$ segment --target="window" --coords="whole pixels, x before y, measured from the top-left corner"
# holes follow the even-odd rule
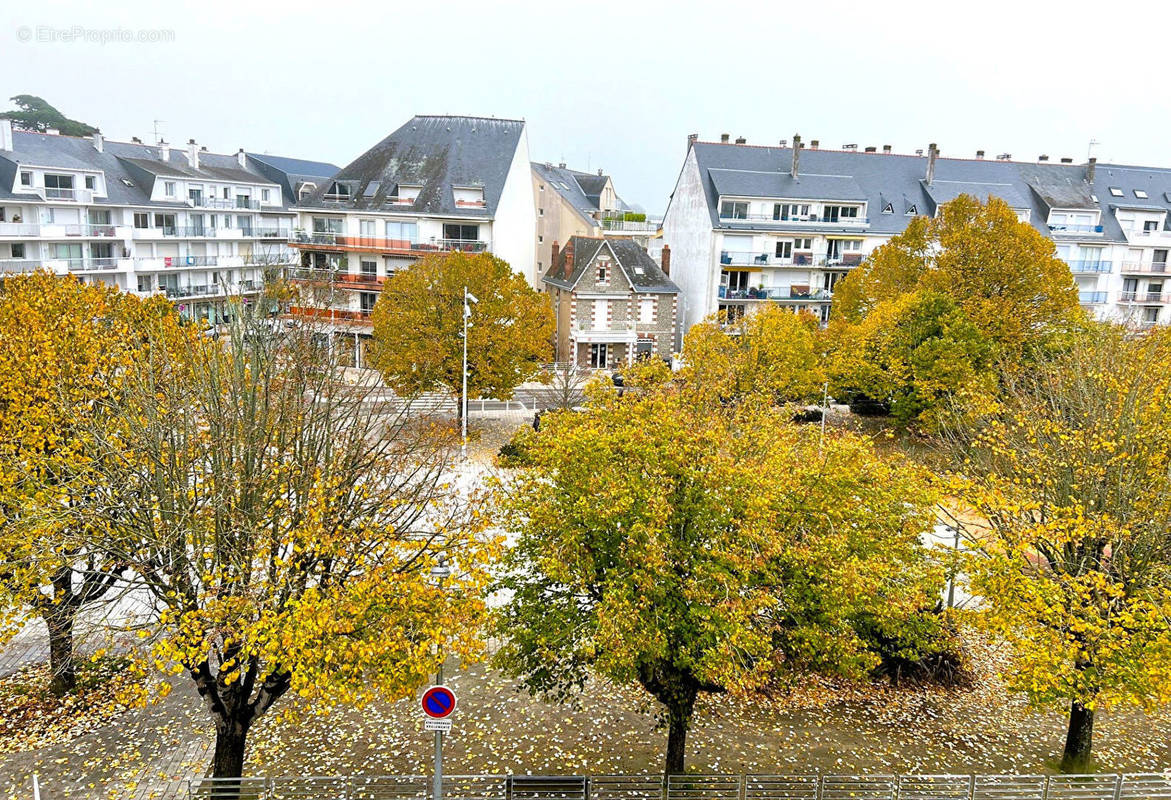
[[[26,186],[32,186],[33,181],[32,180],[33,175],[31,171],[21,171],[20,175],[20,179],[21,185]]]
[[[230,188],[225,186],[222,190],[222,198],[226,200],[230,198]]]
[[[787,241],[776,241],[775,255],[777,259],[786,260],[790,259],[792,256],[792,241],[785,240]]]
[[[746,219],[748,216],[748,201],[722,201],[720,209],[720,217],[724,218],[741,219]]]
[[[448,240],[465,241],[477,241],[479,238],[479,225],[444,224],[443,229],[443,238]]]
[[[386,233],[386,238],[393,241],[402,243],[407,246],[418,242],[417,227],[417,223],[413,222],[403,222],[389,221],[385,223]]]
[[[153,285],[152,276],[148,275],[139,275],[137,278],[137,290],[140,292],[151,292],[153,289]]]
[[[609,328],[608,320],[609,314],[609,301],[606,299],[596,299],[593,301],[592,314],[592,325],[594,330],[605,330]]]
[[[261,189],[261,196],[262,202],[268,203],[270,200],[270,189]]]
[[[1123,197],[1124,194],[1121,188],[1117,187],[1109,187],[1109,191],[1112,196],[1117,197]]]
[[[166,181],[164,184],[164,196],[171,197],[175,196],[176,186],[175,182],[170,181]]]
[[[326,199],[339,200],[349,199],[349,187],[344,184],[334,182],[328,191],[325,196]]]
[[[887,203],[882,209],[882,213],[887,214],[893,214],[893,206],[891,203]]]
[[[363,259],[360,263],[360,268],[362,276],[375,276],[377,272],[377,265],[376,261]]]
[[[244,194],[238,194],[236,197],[236,207],[245,209],[250,208],[251,204],[250,195]]]
[[[341,234],[343,227],[343,220],[335,218],[327,218],[313,217],[313,231],[316,233],[328,233]]]
[[[539,208],[538,210],[539,212],[539,216],[544,216],[544,210],[543,208]]]
[[[795,249],[803,251],[812,251],[812,238],[803,238],[801,239],[796,239],[794,245]]]
[[[1139,189],[1135,189],[1134,192],[1135,197],[1139,199],[1148,199],[1148,193],[1144,190]]]
[[[538,243],[543,243],[543,235],[538,235]]]
[[[590,345],[590,368],[604,369],[607,365],[607,345],[604,343],[594,343]]]
[[[647,325],[654,323],[655,315],[655,299],[652,297],[645,297],[640,299],[640,311],[639,318],[640,324]]]
[[[366,238],[375,238],[375,220],[359,220],[359,232],[361,237]]]
[[[1158,222],[1153,220],[1148,220],[1143,222],[1143,230],[1146,232],[1152,232],[1158,230]]]
[[[372,312],[376,304],[378,296],[378,293],[374,292],[360,292],[359,295],[361,313],[368,314]]]
[[[84,176],[85,186],[87,190],[96,190],[96,176],[88,175]]]
[[[88,222],[92,225],[111,225],[111,214],[109,209],[91,209],[88,213]]]
[[[608,265],[604,262],[598,264],[597,273],[597,284],[608,284],[609,280],[609,274]]]
[[[911,204],[908,208],[906,212],[906,216],[912,216],[917,215],[917,207],[915,204]]]
[[[13,243],[11,246],[11,257],[15,259],[25,258],[25,243]]]
[[[745,311],[745,306],[741,304],[719,304],[718,309],[719,315],[722,321],[726,323],[733,323],[743,318]]]
[[[154,216],[154,227],[162,229],[165,233],[169,233],[173,234],[175,230],[176,218],[174,214],[164,214],[156,213]]]
[[[810,204],[774,204],[774,210],[773,219],[782,221],[795,220],[800,220],[808,218],[810,210]]]
[[[133,216],[133,226],[137,229],[145,229],[149,228],[149,214],[137,212]]]
[[[69,175],[46,174],[45,178],[46,198],[71,199],[74,197],[73,188],[73,176]]]

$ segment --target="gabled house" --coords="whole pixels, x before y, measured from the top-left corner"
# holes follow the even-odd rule
[[[661,267],[638,243],[628,239],[572,236],[562,249],[554,242],[552,249],[552,265],[542,279],[554,305],[556,320],[556,359],[592,368],[611,369],[631,363],[634,359],[655,356],[670,358],[676,346],[678,288],[669,278],[670,248],[663,248]]]

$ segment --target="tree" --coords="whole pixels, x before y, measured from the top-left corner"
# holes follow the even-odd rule
[[[938,217],[913,219],[906,231],[878,249],[835,288],[833,318],[825,340],[837,392],[884,390],[870,399],[902,408],[901,419],[932,429],[937,411],[968,390],[977,396],[1000,371],[1022,369],[1034,356],[1059,347],[1086,323],[1068,266],[1056,256],[1053,243],[1025,222],[1004,202],[992,197],[985,203],[964,195],[940,207]],[[904,366],[899,382],[888,376],[877,380],[869,363],[857,353],[878,347],[890,363]],[[946,365],[951,358],[959,358],[960,369],[953,371]],[[899,333],[882,329],[892,326],[904,329]]]
[[[11,635],[32,616],[45,620],[49,636],[52,691],[59,696],[75,689],[73,629],[78,612],[106,596],[128,565],[105,555],[94,544],[107,535],[105,523],[92,515],[91,505],[103,479],[90,451],[90,428],[104,422],[100,402],[120,394],[127,368],[146,359],[154,347],[173,347],[182,335],[173,306],[160,297],[144,301],[102,284],[85,284],[73,278],[40,272],[5,278],[0,289],[0,604],[7,612],[0,625],[0,637]]]
[[[1038,704],[1068,703],[1069,721],[1061,767],[1068,771],[1084,770],[1090,760],[1095,709],[1137,704],[1149,709],[1171,699],[1171,454],[1171,339],[1165,331],[1135,340],[1116,327],[1101,326],[1074,341],[1068,352],[1039,362],[1007,380],[1000,411],[956,431],[953,438],[961,463],[958,490],[986,522],[969,526],[969,537],[978,556],[971,567],[974,590],[989,600],[979,618],[1013,645],[1016,655],[1010,681]]]
[[[991,401],[997,386],[992,344],[951,298],[925,289],[880,302],[862,321],[852,325],[833,320],[823,335],[827,371],[834,396],[849,400],[863,398],[881,403],[899,423],[934,431],[957,407],[978,408]]]
[[[815,333],[818,323],[811,315],[794,313],[775,305],[767,305],[759,311],[745,316],[729,328],[713,317],[691,328],[684,338],[682,379],[724,401],[738,400],[750,395],[757,395],[775,403],[806,402],[820,397],[824,380],[815,343]]]
[[[108,490],[100,500],[121,532],[115,555],[130,565],[127,584],[152,600],[156,612],[145,626],[148,662],[158,669],[190,676],[214,723],[217,736],[211,774],[219,778],[241,776],[249,728],[287,692],[320,707],[403,695],[421,684],[446,652],[470,656],[482,645],[476,632],[484,607],[485,564],[495,546],[470,499],[449,484],[447,474],[455,453],[453,435],[405,415],[371,410],[369,386],[348,384],[335,378],[339,367],[321,333],[309,322],[290,327],[271,324],[243,308],[222,342],[195,342],[186,358],[191,371],[180,379],[155,379],[160,370],[135,371],[134,402],[96,435],[97,445],[126,456],[102,460],[109,470]],[[455,572],[441,590],[428,576],[440,553],[451,559]]]
[[[16,105],[17,110],[0,113],[0,118],[12,120],[18,130],[45,132],[51,129],[57,129],[62,135],[73,136],[90,136],[99,131],[97,127],[65,117],[61,112],[40,97],[29,95],[17,95],[9,99]]]
[[[387,280],[373,312],[374,343],[372,362],[395,392],[411,395],[438,390],[460,394],[463,350],[463,296],[465,287],[479,300],[472,308],[468,336],[468,395],[507,398],[515,387],[538,374],[542,364],[551,359],[554,322],[548,298],[536,291],[502,259],[487,253],[472,254],[454,252],[427,256]]]
[[[712,408],[672,383],[650,383],[620,399],[612,387],[592,383],[590,403],[584,411],[548,413],[539,432],[526,432],[520,473],[500,490],[500,520],[515,537],[501,585],[513,597],[496,618],[503,641],[496,662],[541,696],[562,701],[581,689],[591,670],[620,683],[638,683],[660,703],[668,733],[665,772],[683,772],[686,737],[700,692],[749,692],[763,688],[782,671],[808,669],[863,677],[882,660],[868,636],[882,630],[895,639],[909,629],[899,622],[935,606],[943,576],[926,558],[917,537],[932,524],[932,493],[919,469],[877,456],[867,439],[831,431],[822,443],[815,430],[789,422],[783,410],[762,402]]]

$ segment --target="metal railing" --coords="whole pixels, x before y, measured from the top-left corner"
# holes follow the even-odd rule
[[[1168,265],[1166,261],[1154,262],[1146,264],[1141,262],[1129,261],[1124,261],[1122,264],[1122,273],[1166,273]]]
[[[1107,293],[1104,291],[1081,291],[1079,294],[1079,303],[1083,305],[1095,305],[1107,303]]]
[[[217,228],[213,227],[199,226],[166,226],[161,229],[164,236],[193,237],[215,237]]]
[[[1168,299],[1167,295],[1161,292],[1156,292],[1122,291],[1119,298],[1120,302],[1141,303],[1160,303],[1164,302]]]
[[[64,200],[88,203],[92,202],[93,190],[85,189],[58,187],[45,187],[39,190],[46,200]]]
[[[1050,223],[1049,222],[1048,227],[1051,232],[1058,233],[1103,233],[1103,226],[1099,224]]]
[[[252,200],[241,201],[233,198],[225,199],[208,197],[194,198],[188,197],[188,203],[194,207],[200,208],[221,209],[228,210],[232,209],[249,210],[258,210],[261,206],[260,201]]]
[[[456,775],[443,777],[443,795],[446,800],[1171,800],[1171,773],[1154,774],[1032,775],[828,775],[812,774],[782,775],[673,775],[665,780],[659,775],[541,776]],[[214,779],[191,780],[187,786],[187,800],[211,800],[215,798],[247,798],[251,800],[432,800],[431,781],[428,775]]]
[[[1067,262],[1070,268],[1071,272],[1080,274],[1089,273],[1111,273],[1112,261],[1094,260],[1071,260]]]
[[[718,292],[718,299],[745,300],[801,300],[828,301],[832,299],[832,292],[822,289],[815,289],[799,290],[792,287],[753,287],[742,289],[731,289],[721,286]]]
[[[38,236],[40,231],[40,226],[36,223],[10,222],[0,222],[0,236]]]
[[[626,220],[619,218],[604,218],[600,220],[600,226],[604,231],[625,232],[656,232],[662,225],[662,221],[650,218],[643,221]]]
[[[64,224],[64,234],[67,236],[106,237],[113,237],[116,231],[114,225],[108,224],[84,223],[86,224]]]
[[[829,266],[856,267],[863,261],[863,255],[858,252],[834,255],[815,256],[811,253],[798,253],[785,257],[779,257],[770,252],[748,251],[721,251],[720,264],[726,266],[767,266],[774,267]]]
[[[44,263],[45,259],[0,259],[0,273],[12,273],[31,272],[36,270]]]
[[[739,221],[752,222],[766,222],[781,225],[867,225],[871,222],[868,217],[846,217],[840,216],[836,219],[824,219],[815,214],[811,214],[806,218],[796,218],[782,219],[770,214],[725,214],[722,210],[719,217],[720,221],[735,222]]]

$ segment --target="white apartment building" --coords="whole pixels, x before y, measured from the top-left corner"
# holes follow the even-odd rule
[[[214,154],[190,141],[186,147],[106,141],[100,133],[88,138],[15,131],[8,120],[0,120],[0,274],[45,269],[142,295],[163,293],[174,301],[183,317],[215,324],[221,317],[228,294],[254,294],[262,288],[267,270],[280,269],[296,260],[287,244],[296,215],[292,205],[297,184],[336,172],[334,165],[239,152],[234,155]]]
[[[299,278],[329,288],[325,309],[293,309],[304,313],[325,314],[341,333],[353,334],[356,364],[363,364],[365,343],[371,332],[369,317],[385,279],[429,253],[448,251],[490,252],[505,260],[534,285],[538,285],[534,241],[536,218],[525,122],[518,120],[454,116],[416,116],[334,175],[316,185],[302,184],[297,193],[297,225],[289,244],[301,251]]]
[[[1164,282],[1171,242],[1171,170],[1095,163],[1051,162],[1043,155],[1035,162],[1016,162],[1006,155],[988,161],[980,151],[971,159],[942,158],[935,144],[913,156],[894,154],[889,146],[822,150],[816,140],[804,146],[798,136],[775,147],[753,146],[724,136],[718,144],[689,137],[687,154],[664,220],[663,239],[672,249],[672,277],[682,290],[680,317],[684,330],[717,311],[734,318],[771,301],[827,319],[835,284],[874,249],[903,231],[915,215],[934,216],[941,205],[962,194],[1003,199],[1026,222],[1054,240],[1058,255],[1069,264],[1083,304],[1097,316],[1144,327],[1171,322],[1171,282]]]

